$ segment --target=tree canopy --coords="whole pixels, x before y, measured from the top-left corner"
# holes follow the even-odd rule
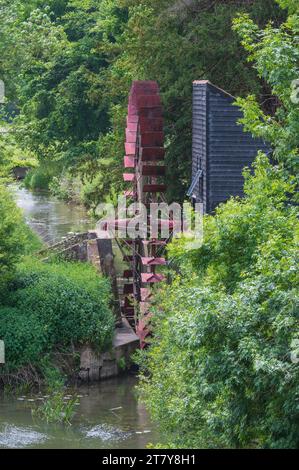
[[[87,205],[93,206],[121,190],[121,169],[127,101],[132,79],[153,79],[159,81],[165,112],[165,126],[167,149],[167,167],[169,184],[168,197],[172,200],[183,200],[191,175],[191,120],[192,80],[202,78],[209,79],[232,94],[244,96],[250,91],[262,97],[269,92],[253,67],[246,62],[246,56],[236,33],[231,28],[232,21],[238,12],[246,12],[263,27],[271,18],[277,26],[285,16],[273,0],[207,2],[203,0],[191,2],[175,2],[171,0],[113,0],[89,1],[62,0],[25,2],[14,0],[8,5],[5,1],[0,2],[2,22],[1,29],[1,52],[0,73],[7,84],[8,101],[17,115],[14,121],[15,131],[21,146],[35,153],[42,166],[50,168],[50,173],[79,175],[83,183],[82,198]]]

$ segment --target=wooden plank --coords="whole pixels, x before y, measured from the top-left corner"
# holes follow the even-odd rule
[[[140,95],[137,97],[137,107],[140,108],[154,108],[161,105],[161,99],[158,93],[154,94]]]
[[[122,194],[126,197],[132,197],[132,198],[136,197],[137,193],[131,190],[127,190],[129,191],[126,191]]]
[[[164,126],[163,118],[160,118],[152,119],[144,117],[140,117],[139,124],[141,133],[146,132],[163,131],[163,124]]]
[[[137,133],[136,131],[134,132],[127,130],[126,131],[126,142],[130,143],[134,143],[135,145],[137,138]]]
[[[125,145],[125,150],[127,155],[130,156],[135,156],[136,150],[136,145],[137,144],[133,143],[126,142]]]
[[[124,167],[127,168],[135,168],[136,160],[135,161],[135,156],[125,156],[124,159]]]
[[[139,117],[156,118],[162,118],[163,114],[163,111],[162,106],[158,106],[156,107],[150,108],[146,108],[144,107],[139,109]]]
[[[152,295],[152,293],[150,289],[146,288],[141,288],[140,291],[141,295],[141,299],[143,302],[148,300]]]
[[[146,257],[142,257],[141,259],[143,266],[151,266],[166,265],[166,259],[164,258]]]
[[[141,159],[143,162],[150,161],[160,161],[164,160],[165,153],[165,149],[162,147],[146,147],[141,150]]]
[[[124,307],[120,310],[122,310],[122,312],[126,317],[131,316],[133,317],[135,312],[134,307]]]
[[[126,284],[124,287],[123,293],[127,295],[129,294],[133,294],[134,293],[134,289],[133,284]]]
[[[145,284],[149,283],[149,284],[153,283],[157,283],[162,282],[166,280],[166,278],[164,275],[152,273],[142,273],[141,275],[142,283],[146,283]]]
[[[141,134],[141,146],[144,147],[152,147],[156,146],[159,147],[163,147],[164,141],[164,133],[162,132],[147,132]]]
[[[142,168],[142,176],[165,176],[165,172],[166,172],[165,166],[151,165],[143,165]]]
[[[135,180],[135,174],[133,173],[124,173],[123,176],[124,181],[127,182],[134,182]]]
[[[127,125],[126,131],[130,132],[134,133],[132,132],[136,133],[138,128],[138,122],[128,122]]]
[[[143,192],[147,192],[152,193],[162,192],[166,191],[167,187],[165,184],[147,184],[149,185],[144,185],[143,190]]]
[[[138,123],[139,121],[139,117],[138,115],[132,116],[134,115],[131,115],[127,117],[127,125],[135,123]]]

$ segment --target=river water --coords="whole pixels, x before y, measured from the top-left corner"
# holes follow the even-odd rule
[[[80,206],[63,202],[50,195],[46,192],[31,192],[24,188],[18,185],[13,185],[11,188],[18,206],[23,210],[26,220],[35,232],[37,232],[44,241],[49,244],[53,244],[60,241],[62,237],[66,236],[69,232],[83,232],[94,227],[94,224],[88,217],[86,210]]]
[[[48,424],[42,421],[32,417],[32,410],[41,402],[43,395],[31,394],[12,397],[0,397],[0,448],[39,448],[62,449],[144,449],[149,442],[158,442],[158,435],[153,426],[143,405],[138,402],[135,391],[137,381],[135,377],[125,377],[123,378],[112,379],[93,385],[80,387],[76,390],[66,390],[64,395],[73,394],[79,396],[76,408],[76,413],[71,426],[67,425]]]
[[[80,387],[75,390],[66,390],[64,395],[79,395],[79,400],[72,426],[49,424],[33,418],[32,411],[42,400],[43,396],[39,394],[32,394],[12,396],[0,395],[0,448],[51,448],[58,449],[79,448],[132,449],[145,448],[147,444],[159,442],[158,433],[151,422],[144,406],[137,400],[135,387],[137,383],[137,378],[130,376],[104,381],[98,384]],[[92,224],[83,208],[68,205],[46,194],[34,194],[16,185],[13,189],[16,201],[23,210],[26,219],[33,229],[37,231],[46,242],[51,243],[58,241],[69,232],[83,231],[92,228]]]

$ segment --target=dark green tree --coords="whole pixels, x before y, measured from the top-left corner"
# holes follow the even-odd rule
[[[244,111],[244,123],[253,133],[269,140],[273,147],[272,163],[265,155],[260,154],[256,160],[254,175],[246,171],[245,199],[232,199],[218,208],[215,216],[207,216],[204,225],[204,240],[201,248],[190,251],[183,239],[175,242],[170,246],[170,257],[176,261],[181,274],[170,287],[166,287],[158,299],[154,321],[154,339],[142,365],[148,369],[142,380],[141,393],[153,415],[161,425],[168,444],[175,447],[224,447],[299,448],[298,376],[299,358],[298,281],[298,235],[299,231],[297,198],[299,101],[292,85],[298,76],[298,35],[299,18],[297,9],[279,29],[271,25],[261,30],[246,14],[237,18],[234,25],[260,76],[266,79],[281,104],[274,116],[266,114],[253,96],[238,100]],[[280,2],[292,6],[295,2]]]

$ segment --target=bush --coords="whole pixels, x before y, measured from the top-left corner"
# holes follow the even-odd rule
[[[261,275],[254,279],[243,282],[233,296],[209,287],[193,287],[188,283],[176,283],[166,291],[160,300],[163,310],[156,313],[154,326],[155,338],[147,355],[146,365],[152,375],[144,375],[140,392],[153,416],[160,424],[167,444],[172,443],[176,448],[225,447],[299,448],[299,424],[298,397],[299,377],[298,350],[299,337],[298,330],[298,287],[294,283],[293,262],[287,268],[281,265],[281,274],[290,288],[281,287],[277,266],[275,278]]]
[[[44,264],[34,260],[28,260],[19,266],[15,280],[10,285],[10,290],[7,300],[8,305],[0,310],[0,337],[6,341],[7,365],[7,370],[11,371],[30,363],[37,366],[41,364],[42,354],[49,353],[55,349],[67,348],[74,344],[90,343],[100,351],[106,350],[111,346],[114,327],[114,318],[109,308],[110,296],[109,280],[100,277],[92,266],[72,263],[52,264]]]
[[[24,180],[24,184],[26,188],[34,191],[35,190],[48,190],[52,175],[46,170],[44,168],[38,167],[37,169],[33,169],[28,172]]]
[[[25,228],[21,212],[16,206],[8,190],[0,183],[0,293],[13,271],[15,265],[25,248],[26,241]]]
[[[206,216],[203,245],[199,250],[187,251],[183,240],[174,242],[170,250],[182,273],[182,280],[178,279],[160,295],[154,323],[155,337],[143,363],[151,374],[143,376],[141,392],[153,415],[162,426],[169,444],[176,447],[236,447],[299,448],[299,412],[298,401],[299,379],[299,312],[298,239],[299,230],[298,213],[298,136],[299,106],[292,96],[292,81],[298,77],[298,37],[299,15],[294,13],[279,30],[271,24],[262,32],[247,15],[237,18],[235,26],[259,73],[268,82],[281,104],[274,118],[266,116],[252,96],[245,100],[237,100],[244,111],[243,123],[246,129],[270,142],[273,149],[271,166],[266,156],[259,155],[252,176],[246,172],[245,199],[232,199],[217,209],[216,216]],[[290,0],[278,0],[281,5],[290,7],[290,12],[294,12],[294,3]]]
[[[49,185],[50,193],[55,196],[61,200],[74,202],[81,203],[81,192],[82,184],[81,180],[77,177],[72,176],[66,172],[62,172],[61,176],[53,176],[53,177]]]
[[[245,193],[247,197],[243,199],[232,199],[218,207],[215,216],[206,216],[204,223],[204,242],[202,247],[186,255],[184,244],[179,240],[174,242],[169,250],[170,256],[178,259],[182,268],[186,267],[186,272],[193,268],[197,275],[204,284],[220,288],[228,292],[233,292],[239,282],[256,268],[257,261],[262,259],[271,241],[273,253],[277,250],[277,256],[281,255],[281,248],[294,238],[294,228],[297,222],[297,209],[291,205],[290,197],[295,193],[294,177],[288,177],[283,168],[272,166],[266,156],[260,153],[254,165],[255,174],[254,178],[245,170]]]
[[[6,358],[7,368],[11,371],[16,370],[25,365],[38,363],[47,346],[48,335],[45,326],[40,322],[38,322],[36,316],[25,309],[9,307],[0,307],[0,338],[5,341]]]
[[[287,203],[286,190],[290,198],[291,185],[282,172],[272,169],[264,157],[257,162],[255,178],[248,178],[246,189],[247,197],[244,201],[233,200],[219,208],[215,217],[207,217],[204,246],[193,253],[184,252],[182,280],[178,279],[160,295],[154,326],[155,336],[145,362],[150,374],[150,380],[146,374],[142,381],[142,395],[153,415],[161,425],[168,439],[176,447],[234,447],[297,448],[299,444],[299,412],[298,405],[299,373],[298,271],[297,248],[299,228],[296,208]],[[171,249],[173,256],[182,249],[177,241]]]

